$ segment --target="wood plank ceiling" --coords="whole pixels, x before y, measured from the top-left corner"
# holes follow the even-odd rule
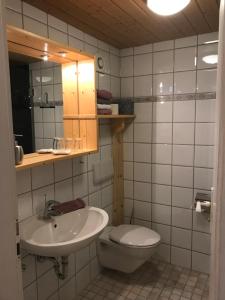
[[[172,16],[162,17],[155,14],[148,9],[144,0],[51,0],[23,0],[26,2],[62,20],[95,37],[119,48],[123,48],[141,45],[149,43],[179,38],[204,33],[218,31],[219,13],[219,0],[192,0],[190,4],[181,12]]]

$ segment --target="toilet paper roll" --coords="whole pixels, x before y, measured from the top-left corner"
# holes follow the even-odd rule
[[[111,104],[112,110],[112,114],[114,115],[118,115],[119,113],[119,105],[117,104]]]

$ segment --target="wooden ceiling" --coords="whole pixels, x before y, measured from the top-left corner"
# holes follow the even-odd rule
[[[145,0],[23,0],[26,2],[62,20],[95,37],[119,48],[124,48],[141,45],[149,43],[179,38],[204,33],[218,31],[219,13],[219,0],[192,0],[190,4],[181,12],[172,16],[162,17],[155,14],[148,9]]]

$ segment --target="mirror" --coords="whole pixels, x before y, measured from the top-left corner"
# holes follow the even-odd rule
[[[11,82],[11,93],[13,117],[13,130],[18,144],[22,146],[25,154],[32,153],[44,148],[53,148],[53,137],[64,137],[63,126],[63,106],[62,83],[62,75],[61,64],[43,60],[16,53],[9,52],[10,80]]]
[[[95,71],[95,57],[67,46],[12,26],[7,25],[7,35],[9,56],[13,111],[13,118],[14,132],[19,145],[22,145],[26,154],[22,163],[16,166],[17,169],[22,169],[47,163],[65,158],[65,155],[70,158],[88,153],[94,152],[98,150],[98,124],[96,104]]]

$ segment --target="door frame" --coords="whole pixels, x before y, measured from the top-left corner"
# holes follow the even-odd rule
[[[0,236],[1,240],[0,251],[0,281],[1,285],[0,292],[0,299],[9,300],[15,299],[19,300],[23,300],[21,264],[18,256],[17,258],[16,239],[16,226],[17,210],[16,187],[16,175],[14,157],[14,150],[12,122],[11,101],[9,76],[8,53],[6,35],[6,30],[4,14],[5,10],[5,5],[4,0],[0,0],[0,60],[1,64],[0,81],[1,100],[0,101],[0,162],[1,169],[0,184]]]

